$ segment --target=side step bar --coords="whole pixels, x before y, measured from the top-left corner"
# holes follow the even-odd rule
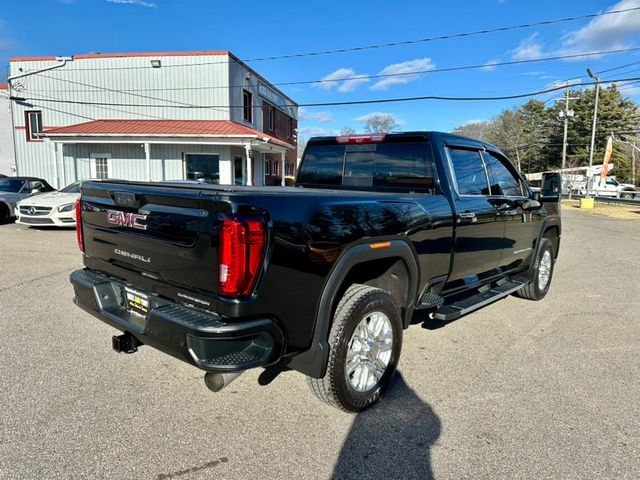
[[[509,295],[518,290],[528,283],[528,280],[521,277],[517,277],[488,289],[439,308],[433,313],[433,318],[443,321],[452,321]]]

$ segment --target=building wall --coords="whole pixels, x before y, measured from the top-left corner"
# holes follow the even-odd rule
[[[75,178],[85,179],[91,177],[91,158],[99,154],[106,154],[111,160],[110,178],[126,180],[146,180],[146,164],[144,148],[139,144],[69,144],[64,146],[65,184],[71,183]],[[232,184],[231,157],[231,146],[185,145],[151,145],[150,155],[151,159],[151,181],[157,181],[183,179],[184,175],[183,153],[206,153],[219,155],[221,183]]]
[[[64,157],[61,153],[56,158],[55,147],[49,142],[27,142],[24,113],[31,110],[42,110],[43,129],[71,125],[98,119],[144,119],[231,120],[247,125],[241,118],[242,89],[234,86],[247,84],[253,95],[255,108],[251,127],[261,130],[263,124],[261,98],[269,98],[273,101],[285,97],[249,68],[226,53],[213,55],[168,55],[79,58],[61,68],[17,79],[13,84],[13,96],[25,98],[23,102],[13,102],[13,116],[16,127],[14,131],[18,174],[44,177],[53,185],[60,187],[77,178],[85,178],[89,171],[82,166],[82,159],[86,157],[87,145],[66,146]],[[167,156],[152,161],[152,176],[155,181],[162,175],[162,162],[165,161],[165,172],[182,175],[175,166],[182,158],[178,148],[152,146],[152,155]],[[146,179],[146,170],[140,170],[140,156],[144,157],[143,147],[124,145],[118,149],[113,148],[114,156],[123,155],[122,159],[131,161],[131,165],[123,168],[121,178]],[[33,61],[16,59],[10,62],[10,76],[47,67],[57,63],[54,59]],[[77,151],[80,156],[77,169],[70,162],[69,154]],[[220,166],[221,172],[230,172],[231,165],[228,156]],[[159,68],[150,68],[150,62],[157,59],[163,65]],[[297,109],[288,107],[288,115],[297,116]]]
[[[15,162],[15,157],[13,145],[12,130],[10,111],[10,104],[8,98],[0,93],[0,173],[6,175],[10,175]]]

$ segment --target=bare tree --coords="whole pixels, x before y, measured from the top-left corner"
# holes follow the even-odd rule
[[[396,119],[393,115],[389,114],[373,114],[366,118],[365,123],[365,131],[372,133],[387,133],[392,131],[396,129],[399,125]]]
[[[356,133],[356,130],[352,128],[347,126],[348,127],[344,127],[340,130],[340,134],[343,135],[352,135]]]

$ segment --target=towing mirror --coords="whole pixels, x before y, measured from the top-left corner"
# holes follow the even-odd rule
[[[544,173],[542,179],[541,198],[545,201],[559,201],[560,197],[561,189],[561,177],[559,173]]]
[[[521,208],[526,211],[535,210],[541,208],[542,204],[541,203],[538,199],[532,199],[534,198],[526,200],[521,204]]]

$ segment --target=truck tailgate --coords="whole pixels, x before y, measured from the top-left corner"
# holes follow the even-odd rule
[[[216,294],[218,281],[217,260],[217,215],[214,199],[203,200],[198,189],[176,186],[106,182],[84,182],[82,189],[82,224],[87,265],[98,265],[100,270],[122,277],[124,272],[132,272],[135,278],[141,275],[165,286],[169,285],[211,296]]]

